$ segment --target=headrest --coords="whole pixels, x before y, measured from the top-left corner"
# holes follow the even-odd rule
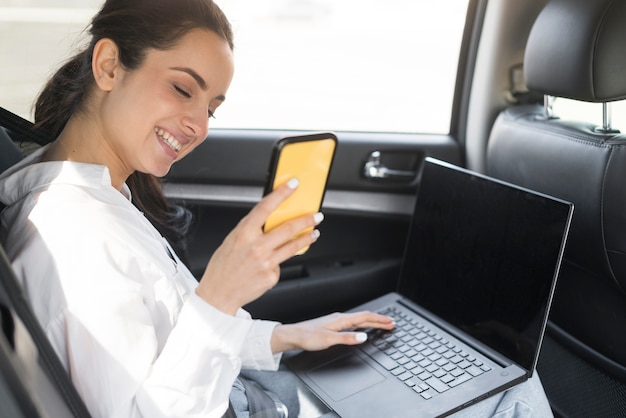
[[[529,89],[538,93],[590,102],[608,102],[626,98],[626,1],[620,0],[550,0],[540,13],[531,30],[525,51],[524,68],[526,83]]]

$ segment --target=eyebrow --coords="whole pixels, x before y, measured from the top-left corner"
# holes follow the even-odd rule
[[[180,71],[188,74],[195,80],[202,90],[207,90],[207,83],[197,72],[190,68],[186,67],[170,67],[171,70]],[[225,95],[220,95],[216,97],[215,96],[215,100],[225,101]]]
[[[170,67],[171,70],[180,71],[189,74],[198,84],[203,90],[206,90],[207,86],[206,82],[197,72],[190,68],[186,67]]]

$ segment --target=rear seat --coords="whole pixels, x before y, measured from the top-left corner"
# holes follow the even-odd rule
[[[489,140],[487,159],[489,175],[571,201],[576,207],[538,369],[556,416],[626,416],[626,196],[624,192],[626,177],[626,136],[606,123],[600,126],[582,122],[562,120],[550,114],[549,99],[545,108],[540,105],[515,105],[503,111],[494,123]],[[524,72],[527,85],[531,92],[554,97],[564,97],[586,102],[605,103],[626,99],[626,24],[626,3],[609,0],[580,1],[576,0],[550,0],[535,22],[526,45]]]

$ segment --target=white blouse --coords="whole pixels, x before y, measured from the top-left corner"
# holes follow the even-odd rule
[[[252,320],[242,309],[235,318],[215,309],[195,294],[196,280],[153,226],[130,201],[130,191],[125,184],[122,192],[112,187],[108,167],[72,162],[38,162],[45,149],[41,149],[0,175],[0,199],[7,207],[2,214],[2,242],[39,320],[91,413],[96,417],[220,417],[226,410],[231,386],[241,367],[276,370],[281,356],[272,354],[269,343],[276,322]]]

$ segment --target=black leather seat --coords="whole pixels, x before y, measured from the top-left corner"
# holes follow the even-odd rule
[[[0,416],[56,417],[69,418],[89,418],[90,414],[38,322],[15,276],[11,265],[2,245],[0,244],[0,403]],[[23,158],[23,154],[16,143],[27,142],[39,139],[31,130],[31,123],[0,107],[0,174]],[[0,202],[0,211],[4,208]]]
[[[17,162],[22,158],[22,154],[7,132],[4,128],[0,126],[0,173],[2,172]]]
[[[557,416],[626,416],[626,135],[610,129],[606,118],[601,126],[550,117],[545,104],[511,106],[502,112],[495,121],[489,140],[486,169],[490,175],[571,201],[575,204],[574,216],[552,309],[547,337],[540,360],[539,373]],[[524,74],[530,92],[590,102],[606,103],[626,98],[626,2],[610,0],[551,0],[539,15],[530,33],[524,59]]]

